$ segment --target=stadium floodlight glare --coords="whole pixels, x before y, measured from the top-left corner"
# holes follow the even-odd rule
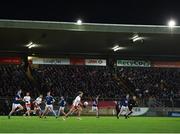
[[[26,47],[30,47],[33,43],[34,42],[29,42],[26,46]]]
[[[140,36],[137,34],[133,36],[132,39],[132,40],[138,38]]]
[[[119,50],[120,50],[119,46],[118,48],[114,49],[114,52],[118,51]]]
[[[77,25],[82,25],[82,20],[78,19],[77,21]]]
[[[125,49],[123,48],[125,47],[121,47],[118,45],[115,46],[111,49],[115,52],[119,50]]]
[[[113,50],[118,48],[120,46],[118,45],[117,45],[112,48]]]
[[[37,46],[37,44],[32,44],[32,45],[28,47],[30,49]]]
[[[38,44],[36,44],[32,42],[29,43],[25,46],[29,48],[27,49],[35,48],[33,47],[38,47]]]
[[[118,48],[114,49],[114,52],[116,52],[116,51],[124,49],[124,47],[116,47]]]
[[[176,26],[176,21],[175,20],[171,20],[168,22],[168,26],[171,28],[174,28],[172,27]]]
[[[134,39],[133,38],[133,42],[135,42],[143,39],[141,38],[143,37],[138,37]]]
[[[140,41],[144,40],[143,39],[143,37],[141,37],[137,34],[135,35],[131,38],[133,42]]]

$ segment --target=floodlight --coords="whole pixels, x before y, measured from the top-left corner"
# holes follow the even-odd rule
[[[78,19],[77,21],[77,25],[82,25],[82,20]]]
[[[176,24],[175,20],[171,20],[168,22],[168,26],[171,28],[172,28],[177,25]]]

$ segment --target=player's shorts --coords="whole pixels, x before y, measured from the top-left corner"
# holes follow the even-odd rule
[[[34,105],[34,109],[35,107],[36,109],[41,110],[41,108],[39,104],[35,103]]]
[[[121,106],[121,111],[127,111],[128,110],[128,106]]]
[[[26,104],[26,108],[27,110],[31,110],[31,104]]]
[[[73,103],[72,107],[76,110],[77,110],[82,107],[79,105],[74,105]]]
[[[98,107],[96,106],[92,106],[92,111],[97,111],[98,109]]]
[[[53,110],[53,105],[46,105],[46,108],[52,110]]]
[[[78,106],[73,105],[71,106],[75,109],[78,109]]]
[[[133,107],[132,106],[128,106],[130,112],[131,110],[132,112]]]
[[[61,107],[61,105],[59,109],[60,111],[64,111],[65,107]]]
[[[12,108],[15,109],[19,107],[23,107],[22,106],[21,104],[17,104],[13,103]]]
[[[121,107],[119,105],[115,105],[117,106],[115,107],[116,111],[120,111]]]

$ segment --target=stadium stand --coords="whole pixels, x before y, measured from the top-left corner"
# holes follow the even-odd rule
[[[119,86],[112,78],[113,77],[111,71],[106,67],[96,67],[76,66],[60,66],[46,65],[42,65],[38,67],[40,68],[33,69],[33,76],[39,85],[39,89],[43,91],[45,91],[52,90],[54,95],[58,96],[63,95],[67,96],[74,97],[74,94],[78,92],[80,90],[84,92],[85,93],[85,97],[90,98],[99,94],[101,95],[101,98],[118,98],[124,95],[122,90]]]
[[[143,97],[150,96],[154,96],[157,98],[165,99],[172,98],[178,98],[180,94],[179,90],[180,84],[180,71],[179,69],[165,68],[118,68],[117,71],[118,77],[120,77],[127,81],[128,84],[134,87],[132,88],[136,90],[132,91],[141,98]]]
[[[85,93],[85,97],[89,98],[98,94],[100,94],[102,98],[119,98],[125,95],[125,91],[114,78],[112,71],[107,67],[69,66],[43,65],[41,65],[37,68],[32,68],[32,75],[35,82],[31,81],[27,76],[25,69],[19,65],[0,65],[0,79],[1,77],[0,86],[0,96],[4,97],[8,95],[9,97],[14,96],[15,92],[20,88],[26,91],[31,91],[32,95],[36,96],[40,93],[45,94],[47,90],[51,90],[55,96],[66,95],[64,96],[74,97],[74,93],[81,90]],[[179,86],[180,88],[180,78],[179,80],[180,73],[179,69],[157,68],[129,68],[117,68],[117,78],[120,78],[125,81],[124,83],[131,91],[133,95],[137,95],[141,98],[152,96],[163,99],[162,98],[166,99],[171,98],[178,98],[180,95]]]
[[[19,88],[23,89],[25,91],[32,91],[33,94],[33,86],[28,78],[26,74],[26,71],[23,66],[19,65],[0,65],[0,80],[1,78],[0,85],[0,96],[3,97],[8,96],[10,97],[14,96],[14,95]]]
[[[0,93],[2,105],[1,110],[1,114],[7,114],[7,109],[10,109],[11,105],[12,98],[17,90],[20,88],[23,89],[23,96],[26,91],[30,91],[32,97],[35,98],[41,93],[45,95],[47,91],[51,90],[53,95],[54,96],[59,97],[62,95],[69,99],[74,98],[75,94],[80,90],[84,92],[85,94],[83,98],[90,100],[99,93],[101,96],[101,100],[116,100],[127,94],[127,90],[130,90],[131,95],[136,95],[141,100],[143,100],[143,104],[140,105],[149,106],[172,106],[172,101],[180,97],[180,89],[179,91],[180,83],[180,69],[160,68],[144,68],[116,67],[116,78],[114,75],[114,70],[108,67],[86,66],[70,66],[60,65],[62,66],[54,65],[39,65],[38,67],[32,68],[30,70],[33,80],[28,77],[26,70],[24,66],[18,65],[0,65]],[[173,106],[174,105],[178,106],[179,103],[173,102]],[[147,101],[144,104],[144,100],[149,100]],[[70,102],[73,100],[69,100]]]

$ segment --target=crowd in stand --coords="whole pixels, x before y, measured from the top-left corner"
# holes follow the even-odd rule
[[[68,98],[74,98],[78,91],[82,91],[85,93],[84,97],[90,99],[99,94],[101,99],[110,99],[119,98],[123,96],[127,93],[115,78],[120,78],[125,81],[126,86],[130,89],[131,93],[143,99],[148,98],[149,100],[160,99],[172,100],[180,97],[180,69],[160,68],[123,68],[119,67],[115,69],[117,71],[112,70],[112,68],[105,67],[91,66],[69,66],[47,65],[40,65],[37,67],[30,69],[31,79],[27,74],[26,70],[23,66],[19,65],[0,65],[0,102],[4,98],[9,98],[0,105],[9,110],[11,105],[11,101],[15,94],[18,89],[22,89],[24,94],[28,90],[33,98],[37,97],[40,93],[46,95],[47,91],[51,90],[53,95],[56,97],[60,97],[62,95]]]
[[[122,90],[117,83],[111,78],[113,77],[111,71],[106,67],[102,67],[74,66],[64,66],[44,65],[40,65],[38,69],[33,69],[32,73],[34,78],[40,86],[39,89],[42,91],[48,91],[50,88],[53,93],[54,94],[58,96],[62,95],[67,96],[74,97],[77,92],[82,90],[85,94],[84,96],[88,98],[94,97],[100,94],[101,98],[117,98],[123,95],[124,95]]]
[[[0,65],[0,115],[8,114],[8,113],[11,109],[12,98],[14,97],[17,91],[17,90],[22,89],[25,91],[31,91],[33,95],[33,88],[34,90],[33,86],[28,78],[26,74],[26,71],[23,66],[19,65]]]
[[[30,82],[30,81],[27,76],[26,73],[26,71],[23,66],[19,65],[0,65],[0,96],[3,97],[10,97],[14,96],[17,91],[17,90],[21,88],[27,90],[25,91],[30,90],[32,91],[33,90],[33,86]]]
[[[177,98],[180,96],[180,69],[164,68],[118,68],[117,71],[118,76],[122,78],[132,84],[134,89],[135,89],[134,92],[140,97],[145,97],[149,96],[161,99],[165,99],[172,98],[170,99]]]
[[[30,91],[32,96],[37,96],[41,93],[45,94],[47,91],[51,90],[55,96],[59,96],[63,95],[67,97],[74,97],[77,92],[81,90],[85,93],[85,97],[89,98],[100,94],[102,98],[117,98],[121,97],[125,94],[124,90],[114,78],[114,71],[113,71],[107,67],[89,66],[69,66],[47,65],[39,65],[39,67],[33,68],[31,69],[31,73],[33,80],[31,80],[27,77],[26,70],[23,66],[17,65],[0,65],[0,97],[10,97],[14,96],[15,92],[20,88],[25,91]],[[158,98],[178,98],[180,95],[180,89],[179,91],[180,83],[180,69],[156,68],[116,68],[117,77],[124,79],[127,83],[126,83],[129,88],[132,89],[131,92],[141,98],[146,97],[152,96]]]
[[[120,98],[128,93],[127,92],[119,82],[116,78],[120,78],[129,89],[129,91],[143,101],[147,99],[149,104],[143,104],[147,106],[154,104],[154,99],[156,102],[160,102],[164,99],[169,107],[175,104],[172,100],[180,98],[180,69],[164,68],[141,68],[119,67],[115,68],[109,67],[87,66],[69,66],[47,65],[40,65],[29,69],[29,76],[24,66],[18,65],[0,65],[0,114],[6,114],[11,108],[12,99],[18,90],[21,89],[23,90],[23,96],[27,90],[31,93],[32,98],[37,97],[40,93],[46,95],[47,91],[51,90],[54,97],[59,97],[62,95],[68,98],[73,99],[78,91],[82,91],[85,93],[84,98],[91,99],[97,95],[100,95],[100,98],[105,100],[110,99]],[[178,103],[174,105],[179,106]],[[171,103],[172,101],[172,105],[167,103]]]

